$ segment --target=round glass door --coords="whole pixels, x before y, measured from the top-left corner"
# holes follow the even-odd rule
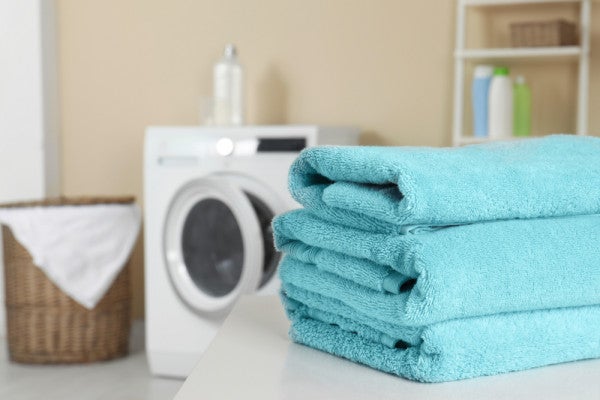
[[[240,228],[237,220],[228,205],[220,200],[213,198],[207,198],[199,201],[194,205],[186,217],[181,236],[181,244],[184,263],[192,280],[203,292],[216,297],[224,296],[234,290],[241,278],[244,259],[244,245]]]
[[[241,294],[255,291],[259,287],[263,273],[262,269],[257,267],[264,264],[265,243],[256,243],[263,238],[263,230],[257,218],[255,206],[244,192],[219,180],[207,178],[195,181],[187,185],[175,196],[167,216],[165,235],[165,245],[167,264],[171,279],[181,298],[197,311],[212,312],[226,310]]]
[[[281,258],[281,254],[275,250],[271,222],[274,216],[282,213],[290,209],[290,204],[285,201],[282,193],[275,190],[268,184],[266,179],[262,182],[263,177],[259,178],[239,173],[222,172],[213,174],[212,177],[221,181],[225,181],[244,192],[254,210],[259,226],[263,250],[262,275],[259,286],[259,291],[265,289],[262,293],[269,294],[277,294],[279,290],[279,281],[276,276],[277,267]]]

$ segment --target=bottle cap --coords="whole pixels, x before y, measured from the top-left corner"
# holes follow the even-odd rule
[[[509,71],[508,67],[495,67],[494,70],[494,75],[498,76],[507,76],[509,75]]]
[[[237,51],[235,45],[231,44],[227,44],[224,51],[224,56],[227,58],[235,58],[237,55]]]
[[[491,77],[494,73],[494,67],[490,65],[477,65],[474,70],[474,77],[477,78],[484,78]]]
[[[525,77],[521,75],[518,75],[515,79],[515,83],[519,85],[522,85],[526,83]]]

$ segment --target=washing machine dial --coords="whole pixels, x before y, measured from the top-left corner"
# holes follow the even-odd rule
[[[229,139],[231,138],[221,138],[217,141],[216,146],[216,150],[219,155],[224,156],[229,156],[233,153],[235,145],[234,144],[233,140]]]

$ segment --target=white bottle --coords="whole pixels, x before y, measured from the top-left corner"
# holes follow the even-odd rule
[[[506,138],[512,136],[513,126],[513,86],[509,74],[508,68],[504,67],[495,67],[494,74],[490,84],[489,95],[489,126],[488,130],[490,138]]]
[[[214,65],[213,74],[214,117],[214,123],[218,125],[240,125],[244,123],[243,94],[243,79],[242,68],[238,61],[236,48],[233,44],[228,44],[221,59]]]

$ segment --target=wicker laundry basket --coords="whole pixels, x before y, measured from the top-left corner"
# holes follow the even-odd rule
[[[124,267],[110,288],[94,309],[88,310],[70,298],[51,282],[41,270],[34,265],[31,257],[27,251],[14,237],[10,229],[3,225],[2,231],[5,266],[5,288],[7,316],[8,343],[10,359],[16,362],[41,364],[56,363],[86,363],[119,357],[128,354],[128,344],[131,325],[131,297],[129,264]],[[134,201],[134,197],[120,197],[118,198],[58,198],[35,202],[15,203],[0,205],[1,208],[14,207],[32,207],[36,206],[49,207],[71,205],[117,204],[128,204]]]

